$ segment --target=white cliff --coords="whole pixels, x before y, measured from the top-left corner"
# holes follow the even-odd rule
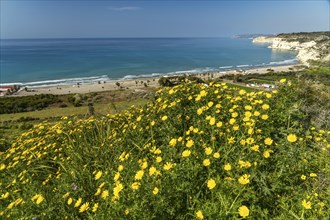
[[[303,42],[293,38],[271,37],[264,36],[260,36],[253,39],[253,43],[270,44],[269,48],[275,49],[288,50],[293,50],[298,51],[297,58],[300,62],[304,64],[309,66],[309,63],[311,60],[316,61],[326,61],[324,62],[330,61],[330,53],[328,50],[330,46],[330,38],[326,36],[321,36],[321,38],[314,40],[310,40]]]

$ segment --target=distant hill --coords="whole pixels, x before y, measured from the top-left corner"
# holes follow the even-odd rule
[[[276,36],[273,34],[237,34],[239,35],[234,35],[233,38],[249,39],[254,38],[261,36]]]
[[[287,41],[290,42],[297,41],[301,43],[312,41],[316,41],[318,43],[329,41],[330,37],[330,31],[325,31],[323,32],[307,32],[289,33],[282,33],[277,35],[276,37],[283,38]]]

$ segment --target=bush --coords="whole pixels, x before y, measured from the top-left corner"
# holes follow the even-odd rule
[[[59,107],[61,108],[65,108],[69,106],[65,103],[61,103]]]
[[[45,108],[54,103],[57,103],[61,101],[58,98],[58,96],[47,94],[42,94],[40,95],[29,96],[19,97],[2,97],[0,100],[0,114],[11,113],[16,113],[21,112],[32,111]]]

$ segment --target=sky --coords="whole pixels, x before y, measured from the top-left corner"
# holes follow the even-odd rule
[[[75,0],[0,0],[0,39],[17,38],[84,38],[93,37],[97,38],[110,37],[227,37],[239,34],[253,34],[257,33],[272,34],[297,32],[330,31],[330,0],[221,0],[217,1],[197,0],[193,1],[183,0],[172,1],[164,0],[135,1]]]

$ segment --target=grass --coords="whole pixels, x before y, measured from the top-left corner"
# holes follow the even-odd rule
[[[261,90],[257,88],[253,88],[251,87],[245,86],[241,84],[227,83],[228,87],[230,88],[239,89],[243,89],[249,92],[252,92],[259,91]]]
[[[74,115],[88,115],[88,106],[82,106],[78,107],[70,106],[65,108],[53,107],[41,110],[36,111],[16,113],[10,114],[0,114],[0,122],[14,120],[14,121],[24,117],[25,118],[27,117],[38,118],[42,120],[48,118],[54,117],[58,117]],[[95,113],[100,114],[104,114],[104,115],[108,114],[117,113],[126,109],[133,105],[137,106],[141,106],[147,103],[148,101],[147,99],[139,98],[135,100],[125,101],[119,101],[107,103],[107,104],[103,103],[99,103],[95,104],[94,109],[95,109]]]

